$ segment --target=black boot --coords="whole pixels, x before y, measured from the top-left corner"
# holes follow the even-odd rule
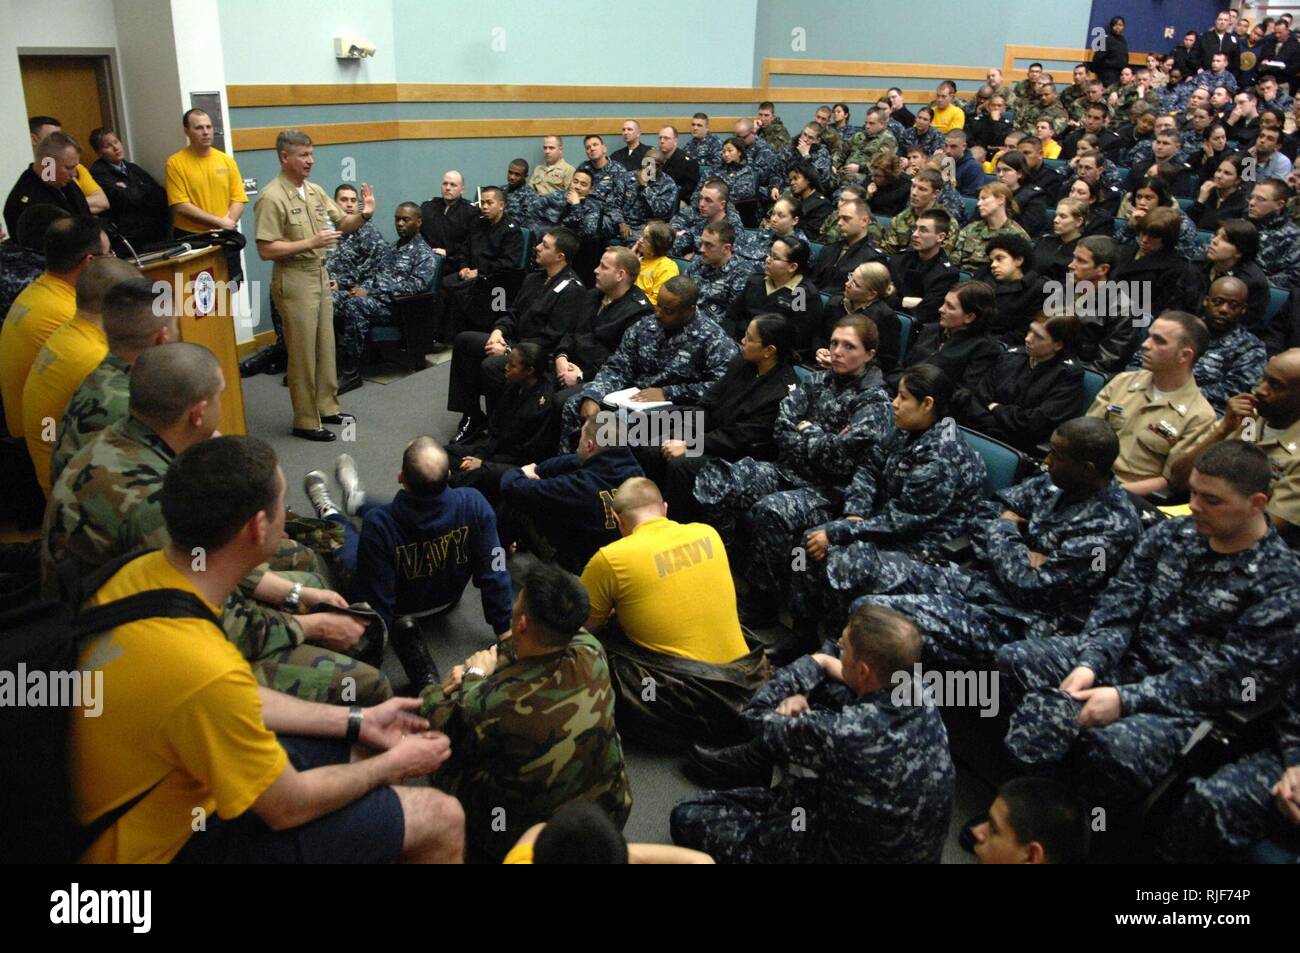
[[[363,379],[360,373],[360,362],[359,358],[354,359],[347,355],[339,353],[337,357],[338,374],[337,385],[337,394],[342,395],[363,386]]]
[[[696,744],[691,747],[686,767],[688,775],[694,780],[709,787],[724,789],[751,786],[766,786],[771,782],[772,764],[764,753],[758,739],[736,745],[719,748],[709,748]]]
[[[440,684],[441,677],[438,669],[428,650],[423,634],[417,622],[408,618],[400,618],[395,622],[391,635],[393,647],[410,682],[410,693],[417,696],[424,687]]]
[[[239,364],[241,377],[250,377],[265,373],[274,373],[285,369],[286,363],[284,349],[276,345],[262,349]]]

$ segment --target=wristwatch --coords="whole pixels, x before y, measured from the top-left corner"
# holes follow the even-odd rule
[[[349,708],[347,727],[345,739],[349,744],[354,743],[358,740],[362,725],[364,715],[363,710],[360,706],[354,705]]]
[[[291,591],[284,600],[281,605],[282,610],[291,613],[296,613],[300,605],[303,584],[299,582],[295,582],[292,587]]]
[[[472,675],[479,678],[485,678],[486,674],[484,670],[476,666],[465,668],[461,679]]]

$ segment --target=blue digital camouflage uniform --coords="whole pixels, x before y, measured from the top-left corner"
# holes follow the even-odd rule
[[[923,136],[914,125],[904,130],[902,136],[898,138],[898,154],[905,156],[910,147],[919,145],[928,157],[945,148],[946,140],[944,134],[932,126]]]
[[[1211,339],[1206,352],[1199,357],[1193,369],[1193,376],[1200,391],[1217,413],[1222,414],[1229,399],[1237,394],[1250,393],[1262,376],[1267,360],[1266,347],[1253,333],[1238,325],[1227,332]]]
[[[335,303],[334,319],[340,350],[352,363],[360,360],[371,326],[392,324],[393,318],[392,301],[398,296],[416,294],[429,289],[435,273],[435,255],[419,233],[409,239],[386,248],[384,257],[372,274],[359,279],[358,286],[366,288],[368,294],[364,297],[343,294]]]
[[[730,203],[755,198],[760,191],[754,168],[747,160],[738,164],[723,163],[707,177],[703,175],[688,203],[689,208],[697,208],[700,191],[707,178],[718,178],[728,186]]]
[[[850,597],[872,591],[882,548],[924,557],[935,552],[942,542],[962,535],[978,511],[986,477],[983,459],[969,447],[953,419],[947,417],[922,432],[897,430],[867,450],[845,491],[841,519],[805,524],[804,529],[819,528],[826,532],[829,543],[824,561],[808,561],[802,571],[793,574],[792,612],[803,628],[825,615],[831,625],[839,623]],[[824,607],[822,599],[829,586],[831,607]]]
[[[361,228],[341,236],[332,255],[327,258],[327,269],[330,277],[337,285],[337,290],[345,292],[358,285],[365,285],[382,265],[389,247],[373,222],[365,222]],[[335,306],[338,306],[339,297],[335,295]]]
[[[13,302],[20,293],[45,270],[45,259],[43,253],[25,248],[12,238],[0,243],[0,324],[4,321]]]
[[[670,176],[660,172],[643,187],[634,175],[623,195],[622,206],[622,219],[634,230],[638,230],[651,220],[669,221],[677,209],[678,201],[677,196],[678,186]]]
[[[1272,286],[1286,290],[1289,283],[1300,270],[1300,226],[1288,218],[1285,209],[1266,218],[1252,221],[1259,231],[1259,248],[1256,261]]]
[[[1285,690],[1300,653],[1300,563],[1274,530],[1248,550],[1231,554],[1215,554],[1190,517],[1167,520],[1146,532],[1099,599],[1080,636],[1014,642],[997,650],[997,663],[1011,692],[1024,695],[1005,740],[1011,753],[1025,764],[1047,767],[1060,761],[1098,800],[1130,804],[1147,793],[1170,768],[1180,748],[1200,720],[1253,698]],[[1083,704],[1059,692],[1060,681],[1079,665],[1096,672],[1096,685],[1118,688],[1123,713],[1117,721],[1100,729],[1080,729],[1076,721]]]
[[[698,162],[702,179],[714,174],[722,165],[722,140],[716,135],[708,132],[703,138],[690,137],[682,147],[684,152]]]
[[[770,252],[772,244],[776,239],[776,234],[768,225],[755,230],[747,230],[743,252],[738,252],[748,263],[751,272],[759,272],[764,270],[766,257]],[[789,236],[807,242],[811,241],[801,228],[797,226],[789,234]],[[869,229],[879,228],[873,220]],[[826,221],[830,223],[835,216],[828,216]]]
[[[543,223],[539,208],[541,196],[525,183],[506,190],[506,202],[507,216],[520,226],[535,230]],[[545,225],[555,224],[546,220]]]
[[[1180,210],[1180,230],[1175,250],[1186,259],[1191,260],[1201,257],[1196,234],[1196,226],[1186,214]],[[1136,231],[1126,220],[1117,220],[1112,239],[1121,244],[1136,244],[1138,239]],[[1296,228],[1295,238],[1300,241],[1300,228]],[[1263,237],[1261,233],[1261,259],[1263,250]],[[1296,252],[1300,256],[1300,247]],[[1260,259],[1261,269],[1263,264]]]
[[[1242,852],[1254,844],[1269,839],[1296,842],[1300,832],[1279,813],[1271,792],[1286,770],[1300,766],[1300,679],[1294,678],[1280,718],[1274,727],[1275,745],[1225,765],[1209,777],[1193,779],[1177,810],[1168,823],[1164,835],[1164,847],[1171,856],[1188,863],[1228,862],[1241,860]]]
[[[1179,150],[1172,161],[1186,163],[1189,158],[1201,152],[1204,146],[1204,134],[1195,130],[1193,127],[1181,133],[1181,145]]]
[[[1121,174],[1118,167],[1109,159],[1103,159],[1103,163],[1100,177],[1101,185],[1106,188],[1123,188],[1125,176]],[[1077,177],[1077,172],[1070,167],[1062,178],[1062,184],[1058,194],[1062,197],[1068,196],[1070,191]]]
[[[625,192],[609,192],[598,198],[593,191],[588,198],[575,204],[568,203],[565,197],[566,193],[553,193],[542,198],[542,207],[560,208],[558,223],[572,231],[582,242],[605,243],[617,237],[619,233],[619,225],[623,223],[622,203]],[[620,179],[614,185],[621,185],[625,180]]]
[[[703,850],[722,863],[938,863],[952,810],[954,775],[946,731],[938,710],[914,687],[914,674],[901,673],[878,691],[839,705],[830,693],[818,693],[826,700],[797,718],[778,715],[774,709],[789,695],[811,693],[826,680],[822,668],[808,655],[781,670],[757,692],[743,713],[753,726],[757,739],[778,769],[779,779],[772,788],[749,787],[730,791],[708,791],[682,800],[672,809],[671,830],[674,843]]]
[[[746,282],[752,271],[749,259],[734,252],[729,260],[720,268],[708,265],[699,254],[689,262],[684,273],[698,284],[699,292],[697,304],[697,313],[720,323],[725,315],[731,302],[742,294]]]
[[[755,137],[754,142],[747,147],[746,164],[752,166],[759,191],[764,196],[772,187],[785,188],[787,184],[784,165],[778,153],[763,139]]]
[[[852,603],[852,611],[866,602],[886,606],[912,619],[925,638],[924,660],[927,665],[950,668],[992,665],[994,649],[1004,643],[1031,638],[1045,638],[1062,633],[1061,616],[1067,612],[1087,611],[1121,565],[1142,532],[1140,520],[1128,494],[1114,480],[1101,492],[1082,500],[1068,500],[1046,473],[1000,492],[994,503],[999,512],[977,521],[969,529],[977,560],[971,567],[928,564],[899,553],[877,553],[875,566],[859,565],[861,591],[873,592]],[[1023,525],[999,516],[1004,508],[1025,518]],[[1036,570],[1028,560],[1031,551],[1047,558]]]
[[[796,145],[792,143],[781,152],[779,156],[782,167],[787,176],[790,169],[800,162],[806,160],[812,164],[819,178],[817,185],[823,192],[833,188],[832,169],[832,157],[830,151],[820,143],[816,144],[810,151],[809,155],[805,157],[798,149]]]
[[[592,181],[591,196],[599,199],[609,205],[618,205],[626,191],[628,179],[633,178],[632,174],[619,162],[608,160],[603,169],[596,169],[588,159],[582,163],[575,171],[584,171],[590,174]]]
[[[1128,168],[1147,168],[1155,162],[1153,149],[1154,137],[1140,139],[1123,154],[1123,165]]]
[[[683,208],[674,215],[668,225],[675,232],[683,232],[676,237],[670,253],[671,257],[681,257],[688,253],[699,254],[703,229],[709,223],[698,210],[698,205],[691,205]],[[743,245],[746,240],[743,222],[734,207],[729,202],[726,208],[725,219],[736,230],[735,245]]]
[[[936,200],[936,204],[950,215],[958,225],[950,236],[950,241],[955,244],[956,235],[960,226],[968,222],[968,218],[965,203],[961,194],[951,182],[945,181],[944,187]]]
[[[1218,86],[1224,86],[1230,94],[1236,95],[1238,87],[1236,77],[1226,69],[1219,75],[1207,68],[1202,72],[1196,75],[1193,88],[1204,88],[1212,92]]]
[[[880,369],[870,364],[860,376],[840,376],[824,369],[798,385],[781,403],[773,430],[779,453],[776,461],[763,461],[748,457],[734,462],[712,457],[702,468],[694,485],[694,495],[729,546],[734,543],[738,519],[771,494],[781,493],[787,512],[800,511],[812,526],[818,513],[833,513],[843,496],[842,490],[863,454],[893,431],[893,412]],[[806,421],[812,425],[799,430],[799,423]]]
[[[570,447],[581,423],[580,408],[583,400],[590,399],[599,403],[606,395],[630,387],[663,389],[666,399],[682,405],[697,404],[709,388],[724,376],[729,363],[738,352],[738,347],[713,319],[697,311],[697,316],[684,327],[666,331],[655,316],[646,316],[626,330],[617,348],[593,379],[565,404],[562,414],[561,452]]]
[[[126,418],[129,411],[129,364],[110,351],[100,365],[86,377],[71,399],[60,424],[51,462],[51,483],[57,482],[59,475],[73,456],[109,424]]]

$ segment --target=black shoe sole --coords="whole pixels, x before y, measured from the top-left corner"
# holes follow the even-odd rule
[[[337,440],[337,435],[323,428],[312,430],[295,428],[291,431],[293,436],[312,441],[319,442],[331,442]]]

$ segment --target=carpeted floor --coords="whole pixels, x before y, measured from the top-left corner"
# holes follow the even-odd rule
[[[278,376],[263,375],[242,380],[249,432],[272,443],[289,482],[288,504],[300,513],[312,512],[302,486],[303,475],[317,467],[332,477],[335,455],[348,451],[355,459],[372,499],[386,500],[397,492],[401,452],[412,437],[426,433],[442,441],[450,440],[459,417],[445,410],[450,352],[431,357],[442,364],[400,379],[380,373],[390,383],[367,382],[363,387],[340,398],[343,409],[357,417],[352,439],[323,444],[292,438],[289,397]],[[681,772],[679,758],[626,744],[628,768],[634,799],[633,811],[625,832],[631,841],[668,843],[668,813],[677,799],[697,789]],[[471,586],[457,608],[432,626],[431,651],[443,672],[493,641],[493,633],[485,621],[477,591]],[[959,764],[952,828],[943,858],[948,864],[974,861],[957,846],[956,834],[964,820],[987,809],[993,793],[990,787]],[[383,668],[396,685],[406,681],[390,650]]]

